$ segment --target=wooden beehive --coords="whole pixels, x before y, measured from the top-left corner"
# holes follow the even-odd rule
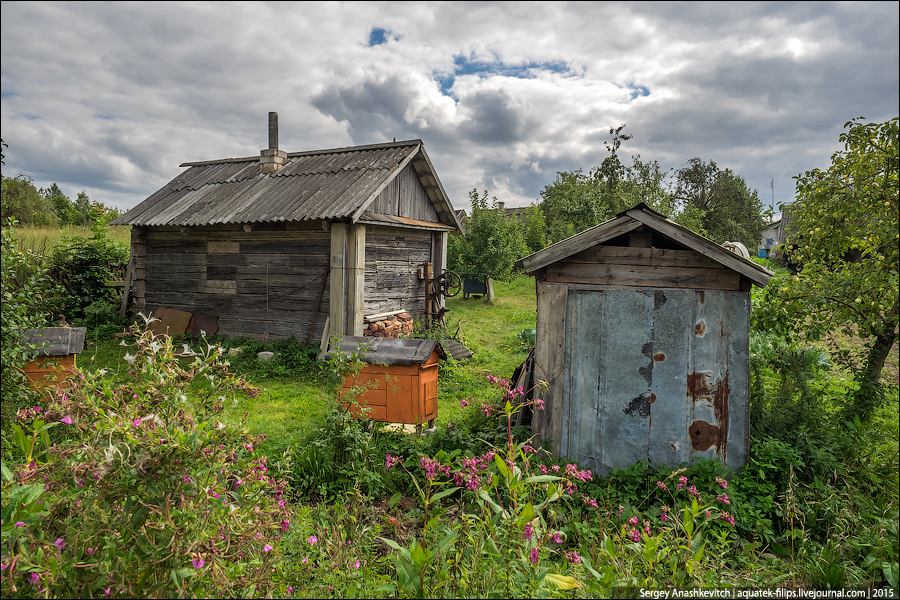
[[[438,379],[439,360],[444,356],[444,351],[435,340],[381,338],[343,337],[330,349],[329,356],[339,351],[346,353],[361,352],[360,359],[367,363],[356,376],[346,377],[342,387],[342,394],[348,403],[354,415],[382,422],[418,425],[427,422],[432,423],[437,413]]]
[[[23,342],[30,345],[35,345],[41,348],[35,351],[34,359],[29,361],[23,369],[25,374],[34,388],[54,387],[59,388],[71,374],[76,364],[76,355],[83,350],[85,341],[86,328],[57,327],[29,330]]]

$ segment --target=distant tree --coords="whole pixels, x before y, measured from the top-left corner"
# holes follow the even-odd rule
[[[49,188],[40,190],[41,194],[53,207],[57,223],[62,226],[71,225],[79,225],[83,224],[81,215],[73,203],[62,191],[55,182]]]
[[[728,169],[719,169],[714,161],[704,163],[699,157],[688,160],[688,165],[677,171],[673,197],[678,204],[678,212],[683,212],[700,221],[706,236],[715,242],[739,241],[749,248],[756,248],[766,224],[762,203],[756,191],[749,188],[744,179]]]
[[[488,193],[486,189],[480,197],[476,188],[469,193],[472,208],[470,217],[466,225],[467,236],[452,236],[448,248],[448,261],[450,269],[465,275],[471,275],[477,277],[488,276],[500,280],[509,278],[512,274],[515,261],[529,253],[517,220],[509,217],[499,208],[497,199],[493,196],[491,206],[488,205]]]
[[[11,218],[24,225],[51,225],[55,223],[55,212],[53,206],[39,191],[34,185],[32,180],[27,174],[20,174],[15,177],[2,177],[0,184],[0,213],[4,223]]]
[[[845,407],[845,417],[868,419],[882,396],[879,380],[884,363],[898,336],[898,286],[900,231],[898,192],[898,121],[896,117],[884,123],[863,123],[859,118],[845,124],[846,132],[839,136],[845,148],[833,154],[830,166],[824,171],[814,169],[796,177],[796,200],[790,207],[795,220],[787,233],[789,260],[801,267],[798,275],[773,278],[767,287],[765,301],[755,315],[761,327],[794,327],[812,341],[835,329],[865,340],[864,357],[860,366],[847,352],[836,353],[854,368],[859,387],[852,404]]]
[[[526,212],[526,220],[524,234],[524,240],[526,245],[531,252],[536,252],[546,247],[547,243],[546,221],[543,213],[537,205],[531,205]]]

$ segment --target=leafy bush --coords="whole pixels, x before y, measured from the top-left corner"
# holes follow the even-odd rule
[[[112,302],[117,298],[111,282],[117,279],[123,279],[129,256],[129,251],[126,245],[112,241],[103,225],[96,225],[90,238],[79,236],[64,236],[53,252],[51,274],[55,281],[66,289],[67,293],[62,311],[70,321],[86,318],[85,309],[96,302]]]
[[[4,597],[57,596],[61,597],[132,596],[244,596],[273,590],[272,567],[291,519],[282,497],[287,485],[267,475],[267,457],[255,454],[260,440],[214,418],[228,396],[237,392],[253,394],[256,390],[228,373],[218,347],[208,346],[203,353],[177,349],[170,338],[134,328],[134,354],[125,355],[133,366],[130,381],[119,385],[101,371],[91,374],[79,372],[71,386],[50,398],[46,405],[25,409],[18,413],[15,454],[4,457],[2,533],[4,574],[0,586]]]
[[[0,256],[0,269],[2,297],[2,328],[0,328],[2,372],[2,389],[3,415],[7,414],[10,407],[27,394],[27,382],[22,369],[31,358],[36,346],[29,348],[22,342],[26,330],[47,325],[46,299],[54,294],[54,286],[47,276],[47,269],[33,266],[18,246],[15,239],[15,222],[11,221],[2,231],[2,252]]]

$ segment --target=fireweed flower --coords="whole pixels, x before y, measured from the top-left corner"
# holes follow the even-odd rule
[[[73,423],[73,421],[71,417],[68,415],[59,420],[63,423],[68,425]]]
[[[571,563],[580,563],[581,559],[578,555],[577,550],[571,550],[573,551],[568,551],[564,553],[565,558]]]
[[[688,481],[686,476],[681,476],[678,481],[680,482],[676,485],[676,491],[687,485],[687,481]]]
[[[273,548],[272,546],[267,543],[268,544],[265,544],[262,550],[264,552],[268,552],[272,550]]]
[[[557,544],[562,544],[563,540],[561,532],[557,531],[552,534],[550,540]]]
[[[65,548],[66,544],[64,538],[57,538],[57,539],[54,543],[59,550],[61,551]]]
[[[661,481],[657,481],[657,485],[660,489],[665,490],[667,490],[668,489],[666,485],[666,484]]]
[[[203,567],[205,563],[203,559],[196,559],[196,558],[192,560],[192,564],[194,568],[199,569]]]
[[[727,489],[727,481],[720,477],[716,477],[715,483],[718,484],[721,489]]]
[[[460,403],[461,408],[465,408],[468,407],[469,403],[468,403],[467,399],[462,399],[461,398]]]
[[[532,528],[530,523],[526,523],[525,527],[524,528],[523,539],[530,541],[532,540],[533,532]]]
[[[637,516],[635,515],[629,519],[629,521],[631,524],[636,526],[638,524],[639,520]]]
[[[533,564],[537,565],[539,560],[540,549],[536,547],[531,550],[529,557],[529,561]]]
[[[387,454],[385,460],[386,472],[388,472],[395,467],[401,463],[401,457],[393,456],[391,454]]]
[[[317,544],[318,540],[316,536],[312,535],[306,540],[310,545],[314,545]]]
[[[354,567],[358,570],[360,567],[360,561],[358,560],[356,560],[354,564]]]

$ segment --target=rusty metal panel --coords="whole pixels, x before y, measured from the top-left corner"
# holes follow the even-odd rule
[[[700,458],[718,459],[735,471],[746,463],[748,444],[749,346],[749,292],[701,291],[678,289],[591,290],[569,290],[566,317],[565,375],[560,456],[566,456],[603,475],[641,460],[673,466]]]
[[[676,466],[691,459],[691,445],[687,434],[689,425],[693,420],[693,403],[688,396],[686,387],[693,337],[694,298],[695,294],[692,290],[680,290],[667,289],[654,291],[654,328],[652,364],[651,420],[650,427],[649,460],[655,464],[667,464]]]
[[[598,292],[573,290],[569,292],[567,330],[567,389],[564,407],[568,404],[569,419],[563,418],[563,441],[568,436],[567,455],[596,472],[607,473],[613,468],[628,465],[648,457],[651,375],[647,353],[652,348],[651,325],[653,293],[637,293],[625,290],[609,290]]]

